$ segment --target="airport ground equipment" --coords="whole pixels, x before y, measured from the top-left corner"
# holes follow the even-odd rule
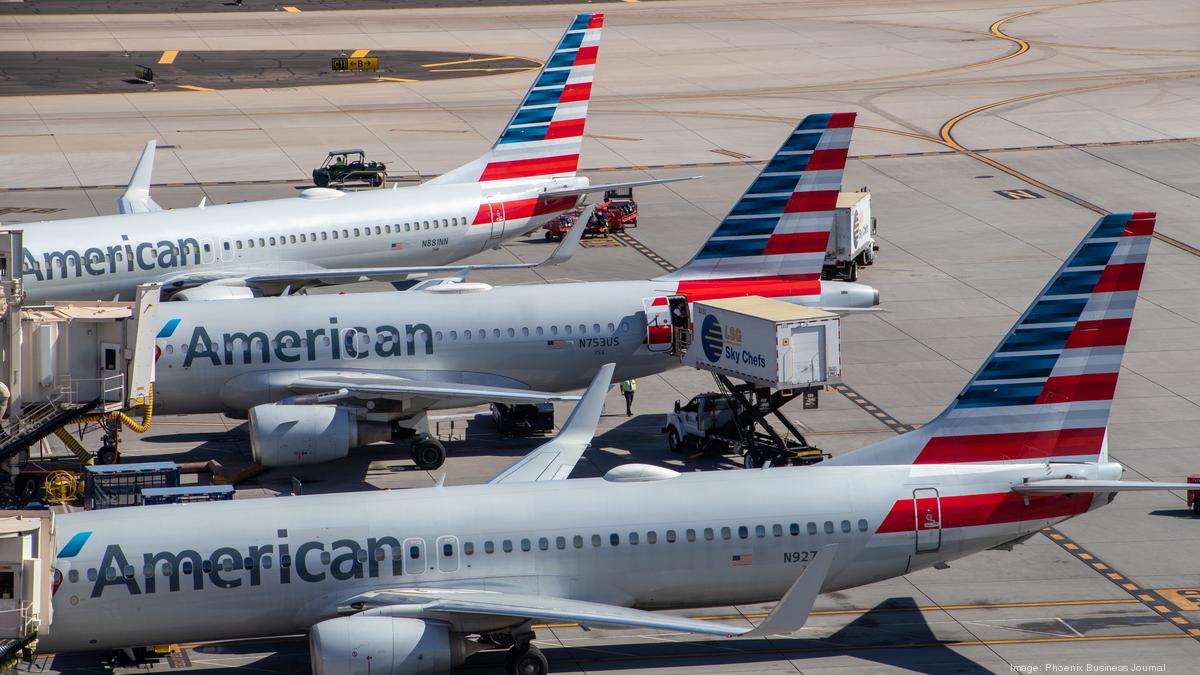
[[[159,284],[139,286],[135,302],[53,302],[42,305],[25,304],[21,268],[22,230],[0,231],[0,383],[0,487],[13,489],[9,502],[24,503],[36,499],[42,480],[54,470],[75,470],[92,463],[109,464],[118,461],[119,430],[124,426],[139,432],[147,430],[152,409]],[[68,431],[69,427],[99,423],[103,432],[99,447],[87,447]],[[38,460],[55,460],[43,452],[54,438],[70,452],[65,462],[31,465],[31,449],[37,449]],[[141,407],[145,416],[139,423],[125,412]]]
[[[1194,514],[1200,516],[1200,485],[1195,490],[1188,490],[1186,494],[1187,504]],[[1187,477],[1188,484],[1200,484],[1200,474],[1192,474]]]
[[[633,187],[623,187],[604,191],[604,200],[595,206],[592,216],[585,221],[586,227],[583,237],[608,236],[622,231],[627,227],[637,227],[639,213],[637,204],[633,197]],[[546,241],[559,241],[579,221],[583,206],[577,208],[545,223],[542,228],[546,230],[545,237]]]
[[[700,335],[682,355],[683,364],[712,372],[719,391],[696,396],[685,405],[677,401],[662,430],[667,436],[668,447],[675,453],[731,453],[742,457],[746,468],[792,464],[809,464],[821,461],[826,454],[809,444],[797,426],[779,411],[781,407],[800,395],[808,408],[816,406],[819,389],[840,381],[840,323],[837,314],[753,296],[693,303],[690,316]],[[781,434],[773,428],[771,416],[786,430]],[[736,385],[731,377],[744,381]]]
[[[91,510],[139,505],[143,503],[143,490],[150,488],[178,488],[180,483],[180,467],[173,462],[147,462],[143,463],[108,465],[90,465],[85,467],[84,507]]]
[[[343,186],[349,183],[360,183],[380,188],[387,180],[387,169],[385,163],[367,160],[363,149],[345,149],[343,150],[331,150],[321,166],[312,172],[314,184],[319,187]]]
[[[526,436],[538,433],[552,433],[554,425],[554,409],[553,404],[547,402],[531,404],[516,404],[492,403],[490,407],[492,416],[500,433],[507,436],[520,435]]]
[[[876,238],[876,220],[873,215],[871,193],[864,187],[857,191],[839,194],[836,207],[834,224],[830,233],[822,278],[832,280],[857,281],[860,268],[873,265],[879,247]]]
[[[141,490],[143,505],[174,504],[230,500],[234,498],[235,490],[234,485],[188,485],[188,486],[145,488]]]

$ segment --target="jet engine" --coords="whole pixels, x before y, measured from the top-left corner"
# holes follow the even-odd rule
[[[419,675],[440,675],[461,664],[473,650],[464,638],[451,634],[447,625],[415,619],[355,615],[326,620],[312,627],[309,642],[311,663],[314,675],[379,675],[392,674]]]
[[[351,448],[391,439],[391,427],[386,423],[357,419],[348,408],[331,405],[308,405],[264,404],[250,408],[248,415],[252,455],[255,462],[269,467],[290,466],[330,461],[346,456]]]

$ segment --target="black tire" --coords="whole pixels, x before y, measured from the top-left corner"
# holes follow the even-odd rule
[[[384,182],[383,174],[374,174],[370,177],[369,184],[373,187],[377,188],[382,186]]]
[[[547,660],[540,650],[531,646],[523,649],[519,648],[512,648],[506,656],[506,670],[509,675],[549,675],[549,665]]]
[[[846,280],[850,282],[856,282],[858,279],[858,263],[855,261],[851,261],[849,264],[847,269]]]
[[[552,232],[548,231],[547,230],[544,237],[546,241],[550,242],[554,241],[555,238]]]
[[[118,463],[117,451],[115,447],[105,445],[95,454],[95,463],[101,465],[110,465]]]
[[[674,427],[670,427],[667,433],[667,441],[669,450],[673,453],[678,454],[682,454],[684,451],[682,440]]]
[[[443,465],[447,456],[445,448],[441,442],[432,438],[426,438],[414,443],[411,453],[413,462],[422,470],[436,470]]]
[[[1200,516],[1200,499],[1195,499],[1191,507],[1192,513],[1197,516]]]
[[[15,493],[17,497],[23,504],[33,501],[37,498],[39,491],[39,482],[35,477],[29,476],[20,476],[15,483]]]
[[[745,469],[755,469],[759,466],[754,453],[752,452],[746,452],[743,456],[743,465]]]
[[[314,184],[319,187],[327,187],[329,184],[329,178],[327,174],[318,174],[314,176]]]

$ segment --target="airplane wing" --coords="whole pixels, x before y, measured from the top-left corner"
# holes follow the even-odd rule
[[[579,248],[579,243],[585,228],[571,228],[551,254],[541,262],[494,264],[473,264],[430,266],[341,268],[324,268],[307,263],[291,264],[284,262],[272,264],[274,271],[264,273],[241,268],[227,268],[223,271],[211,271],[177,274],[163,280],[165,291],[175,291],[206,285],[290,288],[295,289],[315,284],[330,285],[370,280],[388,282],[402,281],[415,274],[457,272],[461,276],[475,270],[528,269],[556,266],[570,260]],[[580,223],[589,220],[594,206],[588,206],[580,216]]]
[[[1019,484],[1012,487],[1012,491],[1023,494],[1060,494],[1083,493],[1101,493],[1129,491],[1174,490],[1200,490],[1200,484],[1139,481],[1070,479],[1049,479]]]
[[[117,204],[121,214],[135,213],[143,213],[162,210],[160,206],[150,198],[149,192],[156,146],[156,140],[150,140],[146,144],[143,152],[136,166],[125,191],[119,199]]]
[[[539,447],[491,479],[488,483],[513,482],[534,482],[544,480],[559,480],[567,478],[593,439],[616,364],[606,364],[600,368],[574,410],[563,425],[559,433],[550,441]]]
[[[615,189],[665,184],[702,178],[702,175],[661,179],[654,179],[615,183],[591,185],[581,188],[559,189],[549,189],[542,193],[539,198],[551,198],[595,193]],[[587,222],[582,220],[579,222]]]
[[[595,626],[634,627],[724,636],[761,636],[794,632],[803,627],[831,567],[838,545],[832,544],[821,548],[814,559],[764,621],[758,626],[739,626],[635,609],[616,605],[546,596],[468,589],[436,588],[392,589],[368,592],[351,598],[339,609],[339,613],[360,613],[365,616],[389,616],[454,621],[457,615],[486,616],[547,621],[566,621]]]
[[[532,403],[548,401],[568,401],[579,400],[579,396],[552,392],[434,380],[418,380],[382,374],[349,372],[341,374],[333,373],[299,378],[289,383],[288,388],[299,396],[293,403],[307,403],[310,396],[313,402],[325,402],[342,398],[379,399],[396,399],[427,398],[441,400],[453,399],[510,403]]]

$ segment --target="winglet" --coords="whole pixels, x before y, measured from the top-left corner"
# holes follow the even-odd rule
[[[549,267],[558,265],[571,259],[579,247],[579,243],[586,228],[586,225],[592,217],[595,207],[594,205],[588,205],[581,213],[577,219],[575,224],[564,236],[562,240],[548,258],[537,264],[533,267]]]
[[[118,205],[121,214],[161,211],[161,207],[150,198],[150,185],[156,147],[156,140],[148,141],[131,177],[126,190],[119,199]]]
[[[602,366],[555,438],[539,447],[489,481],[489,483],[512,482],[530,482],[566,479],[591,442],[595,434],[616,365],[611,363]]]
[[[808,566],[763,622],[753,629],[740,635],[744,637],[760,637],[772,635],[793,633],[804,626],[831,568],[832,563],[836,555],[839,544],[828,544],[819,549],[815,558]]]

